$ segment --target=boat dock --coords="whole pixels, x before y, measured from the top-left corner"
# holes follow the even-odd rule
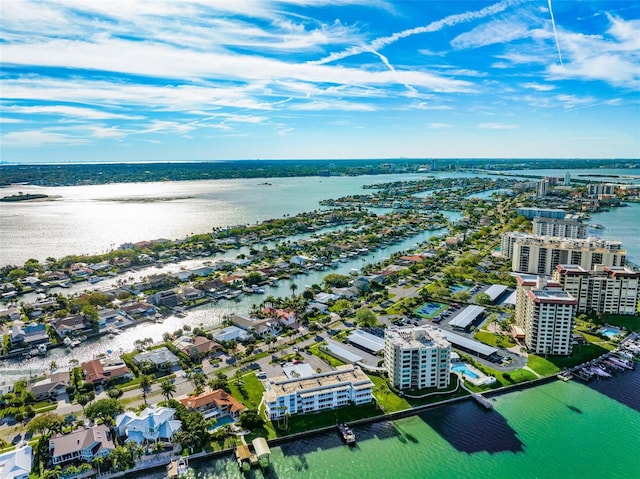
[[[270,448],[264,438],[258,437],[251,442],[254,452],[252,453],[249,445],[245,444],[238,446],[235,450],[235,456],[239,467],[243,472],[247,472],[251,469],[249,468],[258,466],[264,469],[269,467]]]
[[[484,408],[488,410],[492,410],[493,406],[490,401],[483,396],[477,393],[472,393],[471,395],[474,400]]]
[[[598,358],[576,367],[567,372],[584,381],[588,382],[594,379],[606,379],[617,373],[635,369],[635,364],[634,360],[640,355],[640,339],[637,339],[635,334],[632,334],[622,342],[618,348],[613,351],[609,352]]]
[[[167,465],[167,479],[179,479],[187,473],[188,469],[188,463],[186,458],[178,458],[180,459],[175,459],[171,461],[169,465]]]

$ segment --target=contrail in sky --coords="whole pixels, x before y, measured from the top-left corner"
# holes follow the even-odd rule
[[[560,65],[561,64],[562,66],[563,62],[560,47],[557,34],[555,22],[553,13],[552,8],[552,1],[548,0],[548,4],[551,18],[552,26],[556,44],[558,52]]]

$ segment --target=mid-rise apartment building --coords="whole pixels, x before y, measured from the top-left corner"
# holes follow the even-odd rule
[[[385,366],[392,384],[399,389],[445,388],[449,386],[451,344],[447,341],[440,330],[429,326],[412,327],[393,328],[385,330]]]
[[[369,378],[359,367],[352,365],[343,365],[332,371],[299,378],[278,377],[268,380],[262,400],[266,407],[266,412],[270,419],[278,419],[288,414],[301,414],[344,406],[352,403],[358,405],[372,402],[373,383]]]
[[[544,277],[528,275],[521,275],[516,278],[518,282],[516,297],[516,325],[522,329],[525,335],[524,342],[529,351],[536,354],[569,355],[572,351],[572,342],[577,304],[577,300],[571,295],[562,289],[558,283],[548,282]]]
[[[571,264],[578,265],[587,270],[593,270],[595,266],[601,264],[606,266],[621,267],[625,265],[626,259],[626,251],[622,249],[622,242],[594,238],[578,239],[542,236],[518,232],[508,232],[502,235],[501,250],[503,257],[512,259],[512,271],[520,273],[551,275],[558,264]]]
[[[621,314],[629,315],[636,314],[639,300],[640,273],[634,271],[627,267],[619,267],[598,265],[592,270],[587,270],[577,265],[567,265],[563,264],[557,266],[553,276],[554,280],[558,282],[562,288],[577,299],[577,311],[589,313],[593,312],[598,313]]]
[[[567,238],[582,239],[587,238],[588,232],[588,225],[577,220],[569,219],[557,219],[538,217],[532,219],[533,227],[533,234],[543,236],[562,237]]]

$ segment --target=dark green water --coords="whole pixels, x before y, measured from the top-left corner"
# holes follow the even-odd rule
[[[273,448],[272,454],[272,470],[264,475],[256,470],[246,477],[291,478],[387,478],[391,479],[436,478],[440,479],[457,478],[629,478],[640,477],[640,368],[607,381],[587,386],[578,382],[565,383],[557,381],[541,386],[493,397],[494,411],[486,412],[472,402],[440,408],[409,418],[391,422],[384,422],[356,428],[358,447],[351,449],[343,445],[336,432]],[[196,478],[238,478],[243,477],[230,457],[196,465]],[[163,477],[158,473],[147,477]]]

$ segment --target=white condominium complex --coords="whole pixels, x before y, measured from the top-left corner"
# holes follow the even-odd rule
[[[638,302],[639,298],[640,274],[626,267],[620,267],[596,265],[594,270],[589,271],[577,265],[558,265],[552,276],[562,287],[566,291],[576,298],[578,302],[577,308],[578,312],[619,314],[632,315],[637,313]]]
[[[530,351],[535,354],[569,355],[572,351],[572,340],[577,304],[577,300],[567,292],[562,290],[559,284],[546,281],[545,277],[540,277],[529,275],[521,275],[517,277],[516,312],[516,325],[523,329],[525,334],[525,344]]]
[[[392,328],[385,331],[385,366],[392,384],[399,389],[445,388],[449,386],[451,345],[445,338],[440,330],[427,326],[415,327]]]
[[[300,378],[289,379],[285,376],[273,378],[268,381],[262,400],[266,407],[266,412],[270,419],[278,419],[287,414],[300,414],[334,408],[347,405],[351,403],[358,405],[372,402],[373,383],[369,378],[359,367],[351,365],[339,366],[336,370]]]
[[[536,217],[532,219],[533,227],[533,233],[536,235],[581,239],[587,238],[588,232],[588,225],[577,220],[569,219],[557,219],[540,217]]]
[[[626,251],[622,249],[621,241],[615,241],[592,238],[584,239],[577,239],[541,236],[517,232],[508,232],[502,235],[501,250],[503,256],[512,260],[512,271],[521,273],[551,275],[558,264],[576,264],[587,270],[593,270],[597,264],[620,267],[625,265],[626,259]]]

